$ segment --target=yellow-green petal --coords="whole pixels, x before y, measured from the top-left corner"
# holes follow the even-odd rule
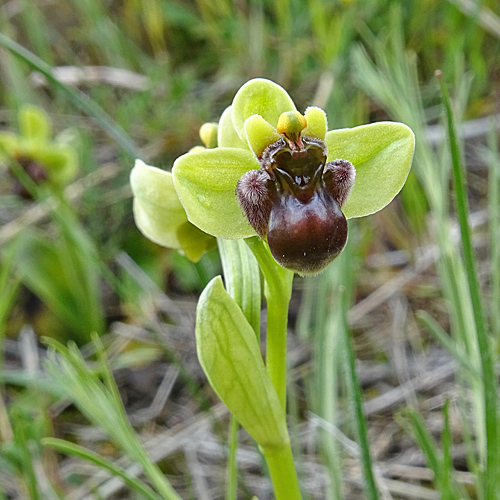
[[[224,148],[230,147],[231,148],[240,148],[247,149],[248,147],[247,143],[242,141],[238,135],[233,125],[232,118],[232,107],[230,106],[225,109],[222,115],[219,122],[218,131],[218,146]]]
[[[76,149],[68,145],[58,145],[54,143],[48,143],[41,145],[31,142],[31,146],[26,149],[26,154],[42,165],[47,172],[50,180],[59,186],[63,186],[67,184],[76,176],[78,168],[78,161]]]
[[[41,109],[35,106],[29,105],[24,105],[19,112],[19,123],[21,135],[28,139],[34,139],[43,142],[49,140],[51,133],[51,127],[49,119],[46,113]]]
[[[392,122],[381,122],[348,129],[341,129],[328,132],[326,136],[326,143],[328,147],[328,161],[339,159],[345,159],[351,162],[356,168],[356,178],[354,186],[342,210],[347,218],[359,217],[375,213],[391,202],[401,189],[404,184],[410,169],[414,152],[415,138],[411,129],[402,123]]]
[[[11,132],[0,132],[0,158],[6,160],[7,157],[11,157],[17,154],[20,150],[20,141],[19,136]]]
[[[233,101],[232,110],[232,121],[235,129],[241,139],[245,141],[245,132],[244,125],[246,120],[251,116],[257,114],[261,116],[274,127],[276,127],[280,116],[283,112],[296,110],[294,103],[286,91],[280,86],[270,80],[262,79],[253,79],[243,85],[237,93]]]
[[[259,115],[254,115],[245,120],[245,132],[250,146],[256,155],[260,157],[266,147],[270,144],[279,140],[280,136],[274,127],[273,127]]]
[[[325,140],[326,135],[327,131],[327,118],[325,112],[321,109],[317,107],[308,107],[305,112],[305,117],[307,122],[307,126],[302,132],[302,137],[311,137],[316,138],[321,140]]]
[[[236,197],[235,191],[238,180],[250,169],[258,169],[259,165],[253,153],[249,149],[227,148],[216,148],[186,154],[178,158],[175,162],[172,170],[175,188],[180,200],[186,211],[188,219],[196,226],[205,232],[215,236],[230,239],[244,238],[254,236],[255,232],[243,214]]]

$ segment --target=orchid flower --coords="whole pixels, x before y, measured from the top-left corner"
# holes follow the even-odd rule
[[[331,262],[343,249],[347,240],[347,219],[369,215],[385,207],[397,194],[404,184],[411,165],[414,148],[414,134],[406,125],[394,122],[382,122],[351,128],[328,131],[326,114],[318,107],[309,107],[301,114],[288,94],[282,87],[266,79],[254,79],[242,86],[235,96],[232,104],[222,114],[217,129],[217,141],[214,141],[215,127],[205,127],[205,148],[196,148],[175,160],[171,174],[138,162],[132,173],[131,180],[135,197],[136,221],[140,229],[153,240],[175,248],[184,248],[180,242],[165,235],[172,234],[172,222],[184,209],[186,221],[199,230],[199,242],[189,239],[191,247],[197,247],[197,257],[207,248],[207,237],[203,233],[225,239],[246,238],[257,235],[266,241],[275,260],[284,267],[303,275],[315,274]],[[154,210],[147,211],[140,208],[154,200],[156,204]]]

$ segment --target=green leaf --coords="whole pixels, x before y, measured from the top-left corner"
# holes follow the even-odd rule
[[[206,250],[216,244],[213,237],[208,235],[193,225],[188,221],[186,213],[178,198],[171,173],[145,164],[141,160],[137,160],[130,176],[130,181],[134,199],[133,205],[135,222],[140,231],[148,238],[154,242],[163,246],[176,249],[182,249],[191,261],[198,261]]]
[[[286,91],[280,86],[270,80],[262,79],[253,79],[242,86],[237,93],[233,101],[232,110],[232,121],[235,129],[241,140],[245,141],[246,134],[244,128],[245,121],[251,116],[257,114],[261,116],[275,128],[278,122],[279,117],[283,112],[296,110],[294,103]]]
[[[227,240],[219,238],[218,243],[219,252],[223,270],[225,286],[229,294],[236,302],[244,314],[255,333],[258,340],[260,338],[261,283],[259,267],[256,259],[245,241],[240,239],[236,240]]]
[[[244,149],[248,148],[247,144],[240,139],[233,125],[232,118],[232,106],[228,106],[222,114],[219,122],[218,131],[218,146],[221,147],[243,148]]]
[[[187,153],[176,160],[172,171],[175,188],[180,200],[186,211],[189,221],[202,230],[215,236],[230,239],[245,238],[256,234],[243,214],[236,197],[235,192],[237,182],[249,169],[258,169],[259,165],[253,153],[249,149],[225,148],[217,148]]]
[[[289,442],[284,411],[264,365],[255,333],[237,304],[226,292],[220,276],[211,281],[200,296],[197,309],[196,328],[197,349],[198,357],[212,387],[240,423],[257,442],[265,449],[281,448]]]
[[[131,489],[135,491],[144,498],[151,500],[161,500],[162,498],[157,494],[147,485],[141,481],[127,474],[124,470],[108,460],[92,451],[73,443],[61,439],[53,438],[45,438],[41,440],[43,445],[54,449],[64,454],[76,456],[107,470],[112,474],[121,478],[127,485]]]
[[[327,133],[326,142],[329,150],[328,161],[339,159],[345,159],[351,162],[356,168],[356,179],[355,184],[342,210],[347,218],[361,217],[377,212],[391,202],[404,185],[411,166],[414,150],[415,138],[411,129],[403,124],[395,122],[381,122],[348,129],[333,130]]]
[[[51,131],[51,127],[49,119],[46,113],[41,109],[35,106],[26,105],[21,108],[19,115],[19,123],[21,135],[28,139],[34,139],[44,143],[50,139]]]

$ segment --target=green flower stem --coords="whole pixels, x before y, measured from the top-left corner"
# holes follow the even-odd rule
[[[278,450],[263,450],[264,454],[269,470],[274,489],[275,496],[276,500],[300,500],[302,499],[296,473],[290,443],[289,445]]]
[[[277,392],[281,404],[286,412],[286,344],[288,312],[288,308],[291,295],[293,272],[285,269],[277,264],[260,238],[252,237],[245,240],[255,256],[266,281],[265,293],[267,305],[267,331],[266,364],[268,373]]]
[[[283,268],[275,262],[265,244],[256,236],[245,240],[255,257],[265,278],[265,293],[267,305],[267,348],[266,365],[268,373],[275,388],[282,405],[286,412],[286,382],[287,368],[286,364],[287,354],[287,330],[288,308],[291,295],[293,272]],[[302,500],[290,444],[279,449],[263,449],[273,485],[276,500]]]
[[[266,362],[267,370],[275,388],[282,406],[286,411],[286,383],[287,367],[286,363],[287,359],[287,317],[289,300],[286,296],[286,290],[281,289],[276,293],[277,290],[269,287],[265,292],[267,304],[267,331]]]
[[[234,415],[231,415],[230,425],[229,448],[229,453],[227,471],[226,500],[236,500],[237,496],[237,456],[236,458],[238,443],[238,436],[239,424]]]

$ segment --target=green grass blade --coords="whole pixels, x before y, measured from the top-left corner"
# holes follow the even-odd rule
[[[102,128],[125,152],[133,158],[143,158],[142,152],[125,133],[121,128],[106,112],[84,93],[76,89],[74,89],[58,81],[52,74],[52,68],[40,58],[15,41],[0,33],[0,45],[12,53],[12,54],[26,63],[33,69],[41,73],[55,86],[62,90],[69,98],[72,102],[90,116],[93,117]]]
[[[412,428],[414,437],[425,456],[429,467],[434,473],[436,482],[439,484],[441,481],[441,460],[437,452],[437,447],[431,436],[427,430],[421,416],[415,411],[409,410],[409,416],[412,424]]]
[[[339,296],[340,309],[343,313],[341,318],[344,334],[345,352],[347,356],[347,363],[350,391],[353,401],[358,438],[361,454],[361,458],[365,483],[366,495],[369,500],[379,500],[379,495],[374,476],[373,467],[368,438],[368,431],[367,422],[362,407],[362,393],[360,383],[356,371],[356,362],[349,329],[347,322],[347,313],[349,309],[351,297],[346,288],[342,291],[338,290]],[[342,267],[343,273],[343,281],[346,285],[350,283],[351,265],[346,265]],[[343,257],[347,258],[348,254],[344,253]]]
[[[362,396],[360,384],[356,372],[354,351],[353,350],[349,331],[346,327],[345,332],[345,339],[348,365],[351,389],[354,401],[355,412],[358,440],[360,446],[367,498],[370,500],[378,500],[379,496],[374,477],[372,461],[369,448],[367,423],[362,408]]]
[[[46,446],[54,449],[62,453],[78,457],[88,461],[102,468],[107,470],[114,475],[120,477],[131,489],[135,491],[143,497],[149,500],[162,500],[162,498],[158,495],[148,486],[141,481],[129,475],[122,469],[94,452],[76,444],[61,439],[53,438],[44,438],[41,443]]]
[[[494,365],[493,349],[489,342],[478,280],[476,272],[474,254],[468,222],[468,202],[460,150],[456,132],[449,94],[441,72],[435,72],[440,82],[443,101],[446,110],[450,148],[452,159],[452,170],[464,258],[477,333],[477,340],[480,353],[484,391],[486,439],[487,452],[485,474],[485,498],[492,500],[500,498],[500,459],[498,441],[499,436],[498,423],[498,395],[497,382]]]
[[[444,347],[453,355],[454,359],[476,379],[480,381],[480,375],[471,361],[463,351],[458,343],[454,342],[452,338],[447,334],[430,314],[423,310],[417,312],[416,316],[428,329],[439,343]]]
[[[498,306],[500,303],[500,243],[498,235],[500,224],[500,155],[498,151],[498,143],[496,130],[492,125],[488,138],[488,155],[487,162],[489,165],[489,173],[488,178],[489,190],[488,195],[490,223],[489,221],[490,239],[491,285],[492,289],[490,311],[492,330],[496,338],[500,340],[500,310]]]
[[[116,445],[142,466],[144,473],[149,479],[156,490],[165,500],[180,500],[180,496],[176,493],[157,465],[149,456],[127,418],[126,413],[111,375],[107,363],[103,363],[104,353],[99,351],[100,367],[106,380],[102,382],[96,373],[88,367],[80,352],[73,343],[68,349],[53,339],[45,339],[47,344],[53,348],[49,352],[45,366],[50,380],[57,387],[75,404],[85,417],[105,431]],[[97,337],[94,337],[96,350],[100,351],[102,347]]]

